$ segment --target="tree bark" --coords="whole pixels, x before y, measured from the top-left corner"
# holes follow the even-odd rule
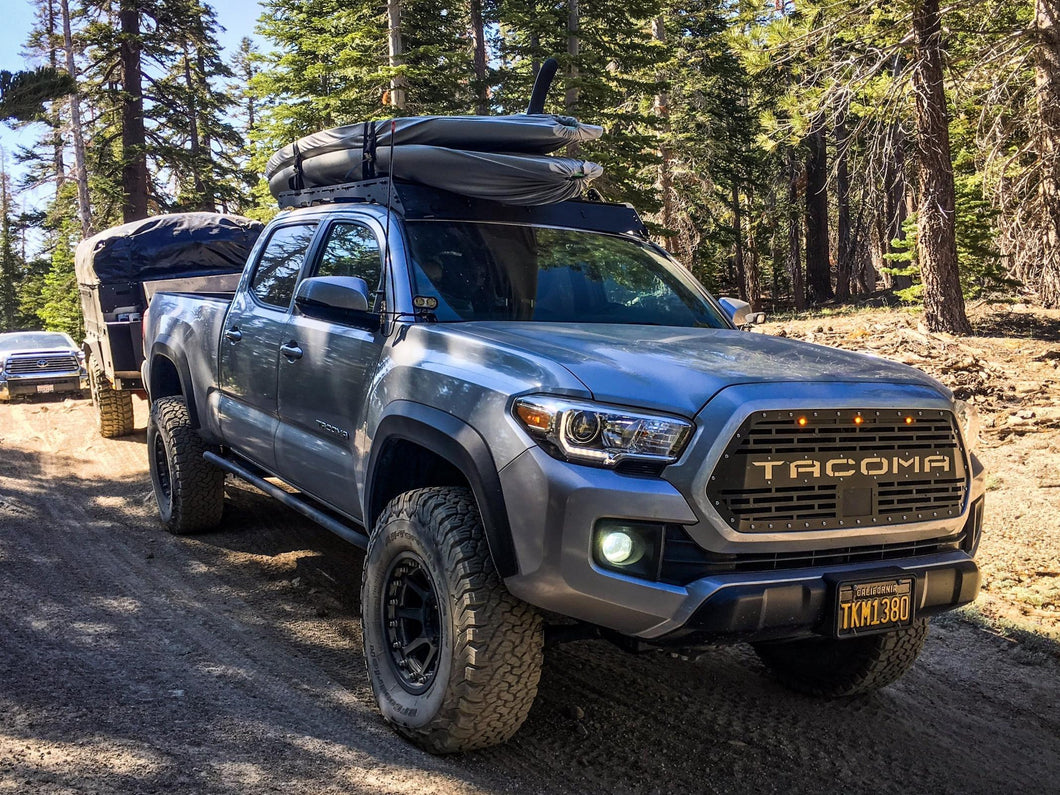
[[[65,182],[67,177],[66,173],[63,136],[61,130],[62,122],[60,110],[60,101],[52,102],[48,118],[48,122],[52,129],[51,143],[52,147],[52,167],[55,180],[57,197]],[[47,0],[46,13],[46,30],[48,45],[48,58],[49,66],[56,71],[59,67],[58,50],[55,44],[56,28],[57,22],[55,12],[55,5],[53,0]]]
[[[87,238],[94,233],[93,217],[89,197],[84,138],[80,107],[80,92],[76,91],[70,98],[71,128],[73,143],[75,166],[74,177],[76,184],[78,213],[82,236]],[[74,56],[70,13],[68,0],[61,0],[60,5],[63,29],[64,53],[67,72],[76,80],[78,76]]]
[[[120,55],[122,70],[123,96],[121,117],[123,216],[125,222],[143,219],[148,216],[148,178],[146,158],[146,135],[144,121],[144,106],[142,84],[140,13],[135,0],[123,0],[119,13],[119,19],[121,34]]]
[[[739,186],[735,180],[732,187],[732,204],[734,239],[734,253],[733,260],[735,267],[738,292],[741,299],[747,302],[748,298],[747,282],[744,254],[744,245],[742,225],[742,216]]]
[[[881,234],[881,259],[885,267],[894,267],[893,261],[884,259],[882,255],[898,253],[893,244],[894,240],[903,240],[905,236],[904,225],[909,213],[907,198],[909,194],[906,177],[906,137],[900,122],[896,121],[889,126],[888,144],[883,153],[884,185],[884,225]],[[884,284],[889,288],[898,289],[909,288],[912,284],[912,277],[894,275],[883,271]],[[903,67],[902,58],[895,54],[892,65],[892,75],[897,78]]]
[[[811,131],[807,137],[806,144],[808,150],[806,196],[806,259],[808,296],[812,303],[819,304],[834,297],[830,275],[830,259],[827,182],[828,171],[826,138],[823,117],[819,115],[811,125]]]
[[[191,208],[198,210],[214,210],[213,206],[204,206],[206,199],[206,188],[203,177],[202,168],[202,151],[200,137],[198,106],[196,100],[197,96],[196,85],[192,75],[190,55],[186,46],[183,54],[184,76],[189,98],[188,116],[191,172],[192,181],[193,197]]]
[[[475,78],[474,94],[476,103],[475,112],[479,115],[487,115],[489,111],[488,103],[487,62],[485,34],[483,16],[482,0],[469,0],[469,14],[473,46],[473,63]]]
[[[402,32],[401,27],[401,0],[387,0],[389,66],[393,69],[398,69],[404,65]],[[397,72],[391,79],[389,104],[399,110],[404,110],[406,106],[407,94],[407,83],[404,73]]]
[[[748,219],[745,250],[746,288],[747,300],[751,305],[752,310],[756,312],[762,310],[762,295],[760,261],[753,220]],[[754,208],[754,194],[752,188],[747,188],[748,206]]]
[[[1042,203],[1040,236],[1042,249],[1041,268],[1037,286],[1040,299],[1045,307],[1060,307],[1060,28],[1057,23],[1060,16],[1060,0],[1035,0],[1035,25],[1037,36],[1035,71],[1035,89],[1038,119],[1039,155],[1041,166],[1040,198]]]
[[[966,315],[959,277],[955,230],[955,194],[944,84],[939,0],[917,0],[913,13],[913,24],[916,43],[916,63],[912,72],[916,109],[917,142],[921,178],[918,223],[919,260],[924,291],[925,319],[929,330],[960,334],[971,334],[971,327]]]
[[[565,113],[572,116],[577,114],[580,92],[578,84],[579,76],[580,34],[580,23],[579,0],[568,0],[567,43],[567,49],[568,61],[567,74],[568,81],[564,96]],[[568,155],[574,157],[578,155],[580,147],[576,142],[567,146],[566,151]]]
[[[848,140],[846,122],[846,112],[845,107],[838,115],[835,125],[834,134],[836,145],[836,166],[837,260],[835,296],[837,300],[844,301],[849,299],[852,268],[851,228],[850,217],[848,152]]]
[[[670,113],[668,92],[661,87],[654,99],[654,111],[660,125],[659,167],[657,187],[661,203],[659,221],[664,230],[664,243],[668,245],[673,227],[674,216],[672,188],[673,156],[669,144],[670,126],[669,119]],[[662,43],[666,43],[666,18],[660,16],[652,20],[652,38]],[[656,74],[656,80],[661,86],[665,84],[666,75],[659,70]]]
[[[802,244],[801,235],[801,219],[799,211],[799,166],[795,151],[791,150],[788,155],[788,269],[795,308],[799,313],[806,310],[805,282],[801,259]]]

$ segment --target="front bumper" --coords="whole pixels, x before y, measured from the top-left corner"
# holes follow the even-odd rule
[[[83,373],[68,373],[64,374],[51,374],[41,377],[25,377],[9,376],[5,379],[0,376],[0,400],[9,400],[15,397],[48,393],[68,393],[88,391],[90,386],[87,374]]]
[[[593,528],[601,517],[691,526],[701,520],[675,486],[663,479],[633,476],[558,461],[537,447],[526,450],[500,472],[503,491],[509,509],[509,518],[520,572],[504,581],[514,596],[544,609],[647,640],[665,641],[686,636],[756,640],[793,637],[826,631],[830,616],[830,583],[838,577],[862,579],[883,571],[916,577],[917,615],[927,616],[971,602],[979,591],[980,573],[969,553],[974,547],[912,557],[778,570],[713,574],[681,586],[641,579],[606,570],[592,561]],[[948,529],[956,538],[962,524]],[[971,508],[960,519],[968,522]],[[887,528],[875,528],[877,535]]]

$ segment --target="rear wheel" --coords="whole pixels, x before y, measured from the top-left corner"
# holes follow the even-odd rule
[[[365,657],[371,684],[382,715],[398,732],[432,753],[461,752],[506,742],[523,723],[536,695],[542,660],[543,631],[537,610],[507,593],[493,565],[474,498],[466,488],[437,487],[410,491],[392,500],[380,518],[370,541],[362,577],[361,604]]]
[[[191,424],[186,404],[181,397],[158,398],[152,405],[147,433],[150,473],[160,517],[167,530],[175,534],[186,534],[208,530],[219,524],[223,510],[224,490],[224,472],[203,459],[203,453],[214,448],[205,443]]]
[[[883,634],[838,640],[825,638],[755,644],[755,652],[782,684],[793,690],[815,696],[830,697],[852,696],[877,690],[898,680],[913,666],[923,647],[928,632],[928,621],[924,618],[910,627]]]
[[[114,438],[123,436],[132,432],[134,427],[132,393],[115,390],[104,372],[102,365],[93,356],[90,360],[90,383],[92,400],[97,413],[99,433],[106,438]]]

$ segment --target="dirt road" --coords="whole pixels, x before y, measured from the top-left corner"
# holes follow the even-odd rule
[[[194,538],[170,538],[157,525],[147,477],[143,434],[108,441],[96,436],[89,402],[0,405],[0,792],[625,792],[835,791],[940,792],[1056,791],[1060,781],[1060,646],[1033,632],[1004,638],[959,616],[936,621],[921,661],[903,681],[879,694],[849,701],[823,702],[790,694],[775,684],[745,647],[723,648],[692,662],[655,654],[635,658],[602,643],[577,643],[550,650],[541,691],[527,724],[508,746],[455,758],[435,759],[398,740],[377,716],[361,660],[357,594],[361,554],[248,488],[229,482],[224,530]],[[145,406],[137,404],[138,426],[145,425]]]

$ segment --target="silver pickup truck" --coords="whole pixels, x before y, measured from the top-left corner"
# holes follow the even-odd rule
[[[234,295],[156,294],[146,315],[143,379],[152,403],[148,437],[151,474],[163,523],[176,534],[210,529],[221,520],[225,472],[243,478],[366,550],[361,589],[364,655],[379,708],[400,733],[433,752],[459,751],[504,742],[521,726],[537,691],[544,641],[602,636],[630,649],[697,649],[721,641],[749,642],[776,677],[796,690],[828,697],[860,693],[891,684],[914,664],[932,615],[973,601],[981,580],[974,558],[982,524],[984,484],[973,411],[932,378],[895,362],[748,332],[679,265],[651,241],[631,208],[582,200],[526,209],[464,199],[397,182],[280,215],[261,233]]]

